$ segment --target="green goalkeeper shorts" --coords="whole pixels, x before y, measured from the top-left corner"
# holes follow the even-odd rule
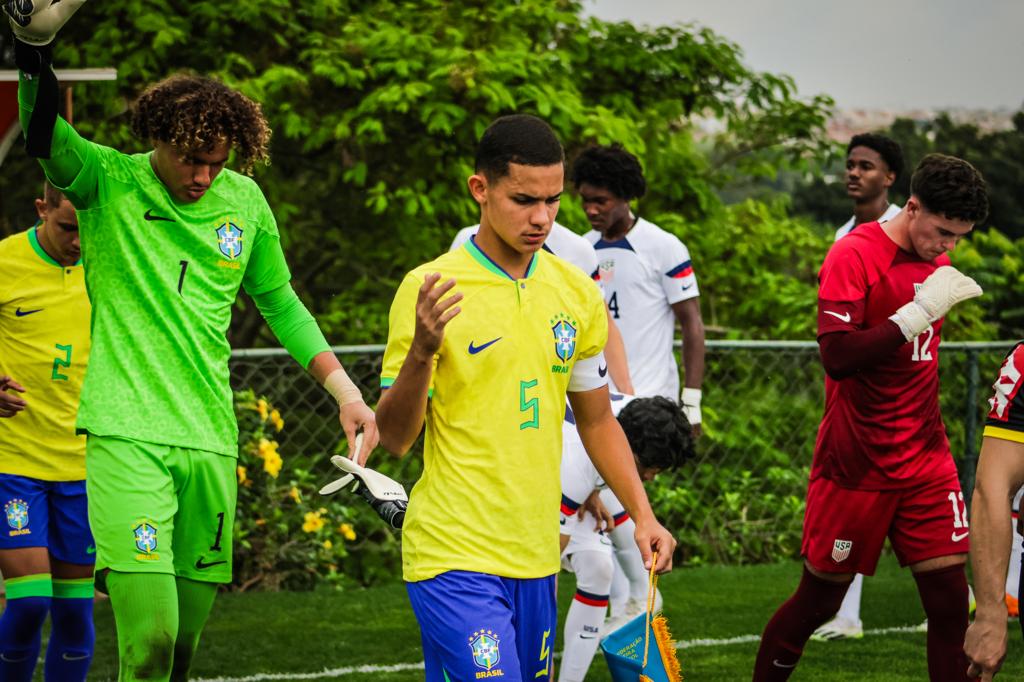
[[[104,568],[122,572],[165,573],[203,582],[229,583],[232,576],[232,529],[237,497],[236,459],[210,452],[90,434],[86,441],[86,479],[89,519],[95,541],[97,573]]]

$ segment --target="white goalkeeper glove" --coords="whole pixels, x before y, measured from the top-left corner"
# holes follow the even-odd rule
[[[394,528],[401,529],[409,499],[401,484],[378,472],[361,466],[349,458],[336,455],[331,458],[331,462],[347,474],[320,489],[320,494],[327,495],[335,493],[351,484],[351,491],[362,495],[381,518]],[[358,434],[355,449],[358,453],[361,444],[362,434]]]
[[[681,408],[683,413],[691,427],[701,423],[702,419],[701,414],[701,406],[702,390],[694,388],[683,388],[680,397]]]
[[[60,29],[80,7],[87,0],[8,0],[2,3],[2,8],[9,18],[13,32],[18,40],[37,47],[48,45]]]
[[[923,332],[934,322],[944,317],[952,306],[962,301],[983,295],[982,289],[973,279],[961,273],[951,266],[941,266],[926,278],[915,295],[913,300],[900,308],[889,318],[899,326],[906,340],[910,341]]]

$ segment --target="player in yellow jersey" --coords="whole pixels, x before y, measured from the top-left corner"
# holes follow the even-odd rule
[[[35,200],[40,222],[34,227],[0,241],[0,265],[5,273],[0,283],[0,501],[6,522],[0,531],[0,570],[7,580],[7,607],[0,619],[0,679],[11,682],[29,682],[39,656],[42,624],[50,614],[52,624],[45,665],[46,680],[84,680],[92,655],[94,637],[92,614],[94,547],[87,519],[85,484],[85,438],[75,434],[75,420],[90,343],[90,310],[80,258],[78,223],[74,208],[62,194],[47,184],[43,199]]]
[[[499,117],[481,137],[469,190],[481,209],[480,231],[462,247],[411,271],[401,283],[391,309],[389,335],[382,371],[383,392],[377,416],[382,446],[397,454],[405,454],[426,424],[423,476],[412,490],[403,533],[403,569],[412,606],[421,627],[427,681],[454,682],[500,677],[507,682],[549,679],[556,622],[554,577],[559,569],[559,520],[551,512],[560,502],[561,427],[568,395],[582,440],[600,472],[637,523],[636,539],[646,562],[658,551],[658,571],[669,571],[675,541],[653,516],[625,437],[610,408],[603,349],[607,334],[607,318],[600,292],[580,269],[541,250],[557,213],[564,180],[564,152],[549,125],[530,115]]]

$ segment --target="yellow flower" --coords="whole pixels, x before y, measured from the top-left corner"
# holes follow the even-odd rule
[[[268,417],[269,406],[266,400],[260,397],[256,404],[256,410],[259,414],[262,421],[266,421]]]
[[[339,530],[345,539],[350,542],[356,540],[356,533],[355,533],[352,525],[348,523],[344,523],[339,526]]]
[[[301,496],[300,492],[297,488],[293,486],[288,493],[291,498],[297,503],[301,501]]]
[[[284,426],[284,422],[280,415],[279,411],[275,409],[270,412],[269,418],[278,433],[282,430]]]
[[[328,539],[329,540],[324,540],[322,544],[324,548],[330,550],[333,546],[332,542]]]
[[[247,479],[247,472],[246,467],[239,465],[236,470],[237,471],[238,483],[244,485]]]
[[[267,454],[264,459],[264,471],[273,478],[277,478],[283,463],[282,458],[277,454],[276,449]]]
[[[312,533],[319,531],[323,527],[325,522],[321,517],[320,513],[316,512],[306,512],[304,516],[304,522],[302,526],[303,532]]]
[[[269,456],[278,456],[277,450],[279,446],[277,442],[262,438],[261,438],[258,445],[257,451],[257,455],[261,458],[265,459]]]
[[[266,520],[261,518],[255,520],[255,522],[254,522],[256,526],[262,526],[266,524]]]

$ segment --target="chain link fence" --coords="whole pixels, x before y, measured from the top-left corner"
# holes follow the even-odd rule
[[[661,475],[648,488],[657,516],[676,533],[680,541],[680,562],[745,563],[767,561],[798,554],[807,478],[823,404],[823,374],[816,342],[740,341],[708,341],[703,405],[705,433],[699,444],[697,460],[680,471]],[[279,407],[288,424],[279,437],[283,454],[301,457],[337,450],[341,436],[332,399],[281,349],[235,350],[230,363],[234,388],[250,388]],[[941,399],[944,418],[967,500],[970,496],[990,385],[1011,342],[942,343],[940,354]],[[382,345],[335,347],[350,376],[373,405],[378,395]],[[410,487],[419,475],[421,466],[415,457],[396,462],[379,456],[377,465]]]

